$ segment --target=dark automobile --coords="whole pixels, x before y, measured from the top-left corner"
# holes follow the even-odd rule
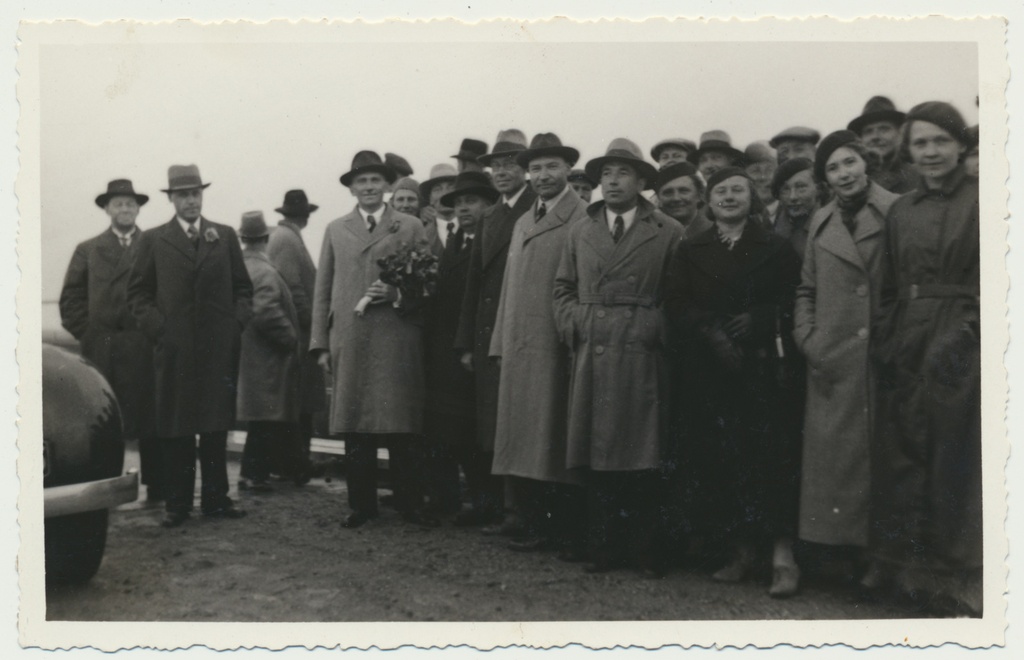
[[[106,542],[109,508],[136,500],[138,492],[138,475],[133,471],[122,475],[125,451],[120,410],[110,385],[90,363],[78,355],[56,346],[42,344],[43,443],[44,465],[45,564],[48,582],[78,583],[88,580],[96,573],[101,563]]]

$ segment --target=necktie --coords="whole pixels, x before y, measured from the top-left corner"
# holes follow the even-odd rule
[[[187,231],[187,235],[191,242],[194,247],[198,247],[199,237],[198,230],[194,224],[189,224]]]
[[[536,214],[536,222],[539,222],[546,214],[546,205],[542,201],[538,207]]]
[[[620,241],[623,236],[625,230],[624,225],[624,219],[620,216],[616,216],[614,223],[613,233],[612,237],[614,242],[617,243]]]
[[[131,241],[131,236],[119,236],[120,245],[124,248],[129,248]]]
[[[368,228],[369,232],[372,233],[377,225],[376,220],[372,214],[367,216],[367,220]]]
[[[464,239],[463,246],[462,250],[469,250],[471,249],[473,237],[468,235],[466,235]]]
[[[454,234],[455,230],[455,226],[453,221],[448,221],[446,224],[447,240],[451,240]]]

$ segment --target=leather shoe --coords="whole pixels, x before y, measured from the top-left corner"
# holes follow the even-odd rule
[[[494,513],[478,508],[473,508],[458,512],[454,519],[454,525],[460,527],[468,527],[485,525],[494,521],[496,517]]]
[[[513,515],[507,517],[502,523],[488,526],[481,528],[481,534],[488,536],[505,536],[512,537],[523,536],[526,531],[526,527],[519,518]]]
[[[773,572],[773,578],[769,593],[772,598],[787,598],[796,594],[799,586],[800,571],[798,567],[794,566],[775,566]]]
[[[354,529],[360,527],[372,519],[377,517],[377,514],[371,514],[357,511],[348,515],[341,523],[342,527],[348,529]]]
[[[231,519],[237,519],[245,517],[248,513],[246,511],[236,508],[232,505],[203,512],[204,517]]]
[[[185,512],[167,512],[161,522],[161,526],[165,528],[174,528],[183,524],[189,517],[189,513]]]
[[[734,583],[740,582],[746,577],[750,568],[750,564],[740,559],[734,559],[731,563],[720,569],[712,575],[712,579],[717,582]]]

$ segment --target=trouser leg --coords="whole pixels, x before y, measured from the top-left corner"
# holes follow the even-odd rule
[[[623,526],[621,522],[622,500],[622,473],[606,471],[591,471],[589,475],[588,494],[588,541],[591,557],[596,564],[608,565],[617,564],[623,560],[624,550]]]
[[[247,433],[241,461],[241,477],[257,481],[266,481],[269,476],[269,463],[267,455],[271,440],[270,434],[271,430],[267,422],[253,421],[247,423]]]
[[[484,452],[474,448],[465,450],[461,460],[472,502],[473,508],[488,512],[499,513],[501,508],[503,482],[501,478],[491,474],[491,468],[493,460],[493,452]]]
[[[394,434],[388,438],[389,456],[389,466],[392,472],[393,487],[398,511],[405,513],[416,511],[423,506],[423,476],[424,454],[422,448],[422,438],[409,434]]]
[[[634,541],[634,557],[639,567],[658,570],[664,566],[665,558],[659,550],[660,513],[660,505],[663,499],[660,476],[654,469],[629,473],[628,511],[630,512],[630,528],[628,534]]]
[[[147,486],[151,497],[156,494],[162,494],[166,492],[163,486],[164,477],[161,462],[161,448],[159,439],[153,435],[138,437],[138,443],[140,458],[140,481]]]
[[[196,440],[194,436],[181,436],[170,438],[160,438],[160,444],[164,481],[166,488],[165,510],[170,513],[189,513],[193,507],[193,496],[195,484]]]
[[[566,484],[554,484],[552,490],[552,516],[550,520],[550,533],[556,544],[562,549],[579,553],[586,549],[587,524],[587,510],[586,491],[584,487]]]
[[[227,496],[229,488],[227,473],[226,448],[227,431],[202,433],[199,437],[199,455],[202,479],[201,492],[201,506],[204,512],[215,511],[230,506],[232,501]]]
[[[377,437],[367,434],[346,434],[345,439],[346,461],[346,478],[349,506],[353,511],[371,515],[377,515]]]
[[[437,513],[444,513],[457,512],[461,504],[458,463],[455,459],[452,450],[442,442],[435,439],[428,440],[424,448],[425,456],[426,477],[424,485],[424,491],[430,502],[430,508]]]

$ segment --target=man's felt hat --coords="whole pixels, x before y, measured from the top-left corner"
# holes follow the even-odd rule
[[[697,150],[697,145],[691,140],[680,138],[669,138],[660,141],[653,146],[650,153],[654,160],[658,161],[661,153],[666,147],[673,146],[681,148],[689,155]]]
[[[440,183],[455,181],[457,174],[455,167],[446,163],[441,163],[432,167],[430,171],[430,178],[419,185],[419,191],[420,199],[423,204],[429,204],[431,191],[434,186]]]
[[[528,149],[520,152],[515,156],[516,163],[525,169],[533,159],[547,156],[562,157],[571,168],[579,160],[579,151],[571,147],[563,146],[558,136],[553,133],[539,133],[533,137]]]
[[[384,163],[394,170],[398,177],[405,177],[413,175],[413,169],[406,159],[399,155],[390,152],[386,152],[384,158]]]
[[[605,164],[611,162],[619,162],[627,164],[633,167],[639,176],[645,179],[646,189],[652,188],[657,177],[657,169],[651,164],[645,161],[637,144],[626,138],[616,138],[611,141],[606,151],[605,155],[592,159],[586,163],[585,170],[588,176],[595,180],[600,181],[601,177],[601,171]]]
[[[124,196],[133,197],[139,206],[145,205],[149,198],[147,195],[137,193],[134,191],[132,182],[127,179],[116,179],[108,183],[107,191],[96,197],[95,202],[101,208],[105,208],[112,198],[118,196]]]
[[[513,157],[518,153],[526,149],[527,145],[526,136],[521,130],[512,128],[499,131],[495,143],[491,152],[478,157],[477,162],[486,167],[490,165],[493,160],[500,157]]]
[[[357,176],[368,173],[378,173],[382,175],[389,184],[394,182],[397,178],[395,170],[391,167],[383,162],[379,155],[375,151],[365,150],[357,153],[353,159],[351,169],[340,177],[340,181],[344,186],[348,187]]]
[[[592,178],[582,169],[572,169],[567,178],[569,182],[577,181],[586,183],[592,187],[597,187],[598,183]]]
[[[661,190],[667,183],[684,176],[697,177],[697,168],[691,163],[684,161],[678,162],[659,170],[658,175],[653,187],[656,192]]]
[[[780,143],[787,141],[793,141],[806,142],[813,145],[818,143],[821,138],[820,133],[816,130],[808,127],[798,126],[794,126],[786,129],[777,134],[769,141],[769,145],[773,148],[777,148]]]
[[[701,134],[698,148],[692,153],[688,155],[687,160],[696,165],[703,154],[717,151],[725,154],[735,161],[741,163],[745,154],[732,146],[731,142],[731,138],[728,133],[722,130],[714,129]]]
[[[500,193],[491,183],[487,173],[471,171],[465,171],[458,174],[455,180],[454,189],[441,197],[441,204],[447,207],[453,207],[456,198],[461,195],[472,194],[478,195],[485,199],[489,205],[494,203],[500,197]]]
[[[282,206],[275,209],[276,212],[288,217],[304,217],[309,215],[318,209],[318,205],[309,203],[305,192],[301,189],[286,191]]]
[[[198,189],[206,189],[211,183],[203,183],[197,166],[193,164],[191,165],[173,165],[168,168],[168,188],[160,190],[163,192],[168,193],[179,191]]]
[[[487,154],[487,143],[480,140],[470,138],[466,138],[462,140],[458,153],[451,157],[460,160],[472,161],[476,162],[479,157]]]
[[[777,163],[777,152],[767,143],[763,141],[754,141],[745,148],[744,155],[744,161],[746,165],[757,163]]]
[[[239,233],[240,240],[255,239],[265,237],[269,235],[269,230],[265,221],[262,211],[252,211],[243,213]]]
[[[873,96],[865,105],[861,115],[850,121],[847,128],[859,135],[868,124],[884,121],[889,122],[898,127],[902,124],[905,118],[905,113],[898,111],[892,101],[884,96]]]

